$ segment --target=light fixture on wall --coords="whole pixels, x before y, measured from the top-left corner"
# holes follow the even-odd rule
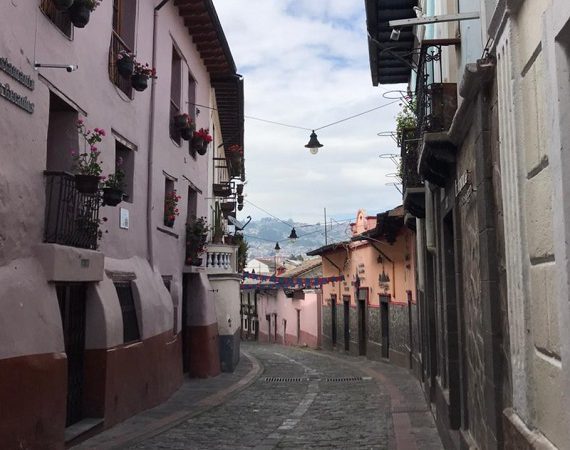
[[[72,72],[78,70],[78,65],[74,64],[44,64],[36,62],[34,62],[34,67],[35,69],[42,68],[49,68],[64,69],[68,72]]]
[[[319,148],[323,147],[323,145],[318,141],[317,136],[314,130],[313,130],[310,136],[309,142],[304,146],[309,149],[311,154],[316,155],[318,152]]]

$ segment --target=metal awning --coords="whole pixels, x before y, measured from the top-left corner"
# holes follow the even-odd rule
[[[390,40],[392,29],[388,24],[389,21],[416,17],[413,7],[417,6],[418,0],[365,0],[368,32],[377,43],[368,38],[370,68],[373,85],[386,84],[407,83],[410,76],[410,64],[406,61],[412,61],[412,53],[414,46],[415,37],[413,33],[413,27],[400,27],[400,36],[398,41]]]

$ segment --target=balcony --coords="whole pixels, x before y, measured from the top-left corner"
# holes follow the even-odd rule
[[[186,265],[184,271],[189,273],[206,271],[207,274],[237,274],[237,246],[222,244],[207,243],[206,250],[202,256],[202,266],[192,266]]]
[[[456,45],[456,39],[446,40],[427,40],[422,43],[418,64],[416,91],[418,127],[416,131],[416,138],[419,144],[417,165],[419,174],[427,180],[441,187],[445,187],[453,174],[455,163],[455,147],[450,143],[447,133],[450,127],[457,108],[457,85],[453,83],[443,83],[442,78],[442,63],[441,58],[443,46]]]
[[[76,188],[74,175],[64,172],[45,171],[44,174],[46,178],[46,200],[45,221],[44,242],[58,244],[80,248],[96,250],[101,232],[99,228],[99,215],[100,199],[98,194],[82,194]]]

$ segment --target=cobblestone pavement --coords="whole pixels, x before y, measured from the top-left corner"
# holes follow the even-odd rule
[[[431,414],[427,408],[417,381],[406,371],[387,364],[331,353],[274,345],[243,343],[243,348],[263,365],[263,372],[253,383],[218,406],[178,422],[155,435],[139,441],[129,448],[142,449],[162,449],[321,448],[427,450],[442,448]]]

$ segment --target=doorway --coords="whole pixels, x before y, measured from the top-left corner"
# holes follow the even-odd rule
[[[300,340],[301,328],[300,324],[301,316],[301,310],[299,309],[296,310],[297,314],[297,344],[300,344],[301,338]]]
[[[391,297],[382,295],[380,297],[380,305],[381,309],[380,313],[381,323],[381,347],[382,351],[381,353],[383,358],[389,359],[389,298]]]
[[[336,295],[331,295],[331,318],[332,326],[331,333],[332,345],[336,347],[337,339],[337,324]]]
[[[180,331],[181,329],[182,345],[183,373],[189,373],[191,353],[189,347],[188,328],[188,295],[187,286],[189,282],[188,277],[191,275],[185,274],[183,275],[182,294],[182,303],[181,322]]]
[[[56,284],[56,290],[62,321],[64,342],[67,359],[67,402],[66,427],[78,422],[84,417],[82,401],[84,385],[84,363],[86,310],[85,306],[86,294],[86,285],[79,283]]]
[[[349,352],[350,344],[349,346],[350,338],[350,325],[349,321],[350,315],[350,296],[343,296],[344,312],[344,350]]]

